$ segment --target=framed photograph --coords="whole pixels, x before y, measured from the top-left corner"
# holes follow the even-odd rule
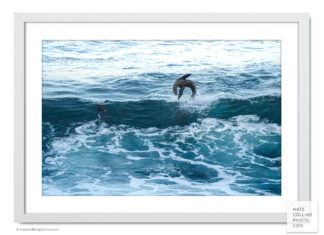
[[[196,13],[16,13],[15,18],[15,221],[22,223],[231,223],[286,223],[286,201],[310,200],[310,127],[309,14],[232,14]]]

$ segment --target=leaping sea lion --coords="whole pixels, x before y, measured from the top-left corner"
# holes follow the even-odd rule
[[[190,87],[192,91],[192,93],[191,97],[194,98],[196,93],[196,86],[194,82],[190,80],[186,80],[187,77],[191,76],[191,74],[185,74],[185,75],[177,79],[174,84],[173,87],[174,94],[177,95],[177,88],[180,87],[180,90],[178,96],[178,101],[182,95],[185,88],[186,87]]]

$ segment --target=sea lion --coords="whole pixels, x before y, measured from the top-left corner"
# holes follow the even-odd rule
[[[97,107],[97,108],[105,122],[108,123],[108,110],[107,105],[102,104],[98,104]]]
[[[191,74],[185,74],[185,75],[177,79],[174,84],[173,87],[174,94],[177,95],[177,88],[180,87],[180,90],[178,96],[178,101],[182,95],[185,88],[186,87],[190,87],[192,91],[192,93],[191,97],[194,98],[196,94],[196,86],[194,82],[190,80],[186,80],[187,77],[191,76]]]

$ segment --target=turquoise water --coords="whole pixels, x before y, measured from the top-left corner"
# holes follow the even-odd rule
[[[43,166],[42,176],[43,195],[281,195],[281,72],[280,41],[43,41],[43,98],[42,102]],[[172,87],[175,80],[186,73],[192,74],[188,79],[195,81],[197,88],[197,94],[194,100],[190,100],[191,90],[186,88],[180,100],[173,94]]]

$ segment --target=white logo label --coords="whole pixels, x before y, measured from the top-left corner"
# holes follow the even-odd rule
[[[318,203],[313,201],[288,201],[287,204],[287,232],[317,232],[318,230]]]

